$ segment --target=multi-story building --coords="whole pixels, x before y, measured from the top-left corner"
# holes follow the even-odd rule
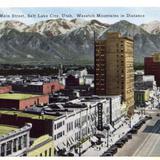
[[[160,53],[155,53],[155,54],[151,56],[153,57],[145,57],[144,62],[145,68],[144,66],[145,75],[154,75],[155,77],[156,82],[158,87],[160,87]]]
[[[26,125],[20,128],[19,128],[15,126],[10,126],[2,124],[0,124],[0,156],[24,156],[26,152],[29,148],[30,142],[30,131],[32,127],[32,125],[28,123]]]
[[[100,40],[96,41],[95,48],[95,91],[97,95],[122,95],[122,101],[126,102],[128,108],[132,108],[133,110],[134,102],[134,82],[133,61],[133,39],[127,37],[123,37],[119,34],[121,33],[114,32],[112,33],[108,33],[105,40]]]
[[[54,145],[53,138],[51,136],[47,135],[44,135],[34,140],[33,141],[31,145],[27,151],[26,156],[33,157],[33,156],[35,157],[39,156],[37,157],[49,157],[54,156]]]
[[[88,140],[93,136],[99,131],[104,132],[104,126],[111,124],[114,126],[120,118],[121,116],[120,106],[121,102],[121,96],[93,96],[91,97],[83,97],[67,102],[50,104],[46,106],[42,107],[38,106],[39,107],[33,107],[33,109],[30,108],[26,109],[27,113],[23,112],[14,111],[0,111],[1,116],[0,119],[0,123],[12,125],[13,123],[18,125],[23,125],[26,121],[32,124],[31,137],[37,138],[42,135],[47,134],[53,137],[54,141],[55,150],[55,154],[60,154],[58,153],[64,150],[69,151],[74,148],[76,148],[81,143],[83,143]],[[87,147],[91,147],[91,142],[86,142],[88,143]],[[84,150],[86,146],[86,145],[82,145]]]

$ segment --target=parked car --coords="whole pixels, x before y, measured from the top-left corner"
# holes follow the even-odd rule
[[[128,133],[137,134],[137,130],[139,130],[133,127]]]
[[[125,143],[126,142],[128,142],[128,137],[126,135],[122,137],[121,140],[121,141]]]
[[[116,151],[118,150],[116,146],[114,147],[109,148],[108,152],[112,153],[112,155],[113,155],[118,152]]]
[[[142,124],[142,122],[138,122],[138,123],[134,125],[134,128],[139,129],[141,128]]]
[[[147,115],[146,118],[147,119],[152,119],[152,116],[151,115]]]
[[[132,139],[132,134],[131,133],[127,133],[127,135],[125,135],[129,138],[127,139]]]
[[[113,156],[112,153],[108,152],[105,152],[105,154],[104,152],[102,156]]]
[[[116,142],[115,145],[119,148],[123,147],[124,144],[125,143],[120,140]]]
[[[145,119],[142,119],[140,122],[143,124],[147,123],[146,122]]]

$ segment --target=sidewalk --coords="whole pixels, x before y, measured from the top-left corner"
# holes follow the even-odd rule
[[[81,155],[84,156],[98,156],[102,155],[105,151],[107,151],[108,148],[114,144],[115,144],[115,142],[125,135],[131,128],[130,127],[130,122],[125,120],[120,122],[121,124],[123,121],[123,126],[122,126],[109,136],[109,147],[107,147],[107,137],[106,139],[105,137],[106,141],[101,144],[102,145],[97,145],[93,147],[90,147],[86,152]],[[142,117],[141,115],[136,114],[132,117],[131,122],[131,127],[139,121]]]

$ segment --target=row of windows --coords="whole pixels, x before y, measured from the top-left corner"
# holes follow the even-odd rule
[[[25,136],[22,136],[11,141],[8,141],[8,142],[1,145],[1,155],[0,156],[4,156],[6,153],[6,155],[10,155],[12,151],[11,152],[12,148],[12,142],[13,144],[13,152],[17,152],[17,151],[22,149],[26,147],[27,147],[27,135],[23,135]],[[5,144],[6,146],[6,152],[5,149]],[[18,142],[18,147],[17,145]]]
[[[60,122],[54,125],[54,128],[55,130],[58,129],[64,125],[64,121]]]
[[[64,135],[65,135],[65,131],[61,131],[63,132],[60,132],[56,135],[54,136],[54,140],[56,140],[60,138]]]

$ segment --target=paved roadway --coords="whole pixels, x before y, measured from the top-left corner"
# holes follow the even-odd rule
[[[157,113],[160,113],[160,109],[159,111],[153,110],[147,110],[146,112],[152,115],[153,119],[147,121],[138,132],[138,134],[133,135],[133,136],[132,140],[129,140],[120,150],[119,148],[117,154],[114,155],[116,156],[160,156],[160,117],[156,116]]]

